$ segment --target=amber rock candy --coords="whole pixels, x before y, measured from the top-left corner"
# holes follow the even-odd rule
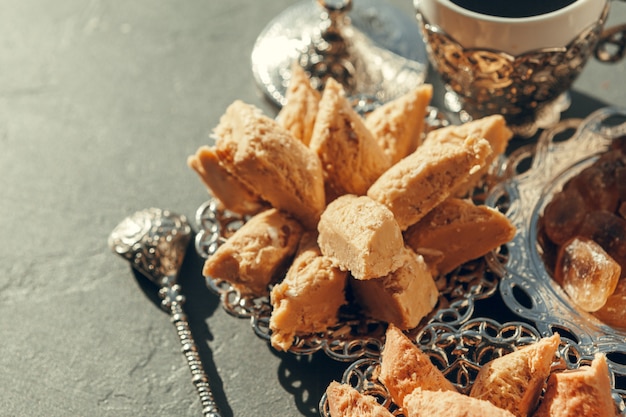
[[[545,207],[543,218],[544,229],[546,234],[551,241],[557,245],[561,245],[575,235],[578,228],[582,222],[585,216],[586,210],[585,202],[583,198],[575,187],[570,187],[555,195],[552,201]]]
[[[615,179],[598,165],[595,164],[586,168],[577,175],[572,181],[572,185],[576,187],[590,210],[604,210],[612,212],[616,209],[618,201],[617,196]]]
[[[595,241],[581,237],[575,237],[562,246],[558,254],[555,272],[565,291],[580,308],[588,312],[594,312],[603,307],[616,288],[621,272],[621,268]]]
[[[622,218],[615,214],[604,211],[595,211],[587,214],[584,219],[578,232],[578,235],[591,239],[598,243],[615,261],[624,267],[626,264],[626,219]]]
[[[595,316],[609,326],[626,329],[626,279],[620,279],[615,290],[611,296],[609,296],[603,307],[594,313]]]

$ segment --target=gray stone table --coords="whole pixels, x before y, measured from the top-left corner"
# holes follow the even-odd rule
[[[286,0],[259,1],[175,0],[1,0],[0,5],[0,262],[3,270],[0,279],[0,416],[200,416],[200,406],[170,320],[155,304],[155,292],[107,247],[107,235],[122,218],[138,209],[155,206],[192,216],[206,197],[206,192],[184,161],[207,139],[226,107],[236,98],[257,105],[272,116],[277,111],[256,89],[250,69],[250,55],[255,38],[272,18],[294,2]],[[182,269],[181,282],[188,297],[186,306],[201,355],[216,391],[216,399],[225,416],[317,416],[317,403],[329,381],[340,378],[346,364],[334,362],[321,353],[305,358],[276,352],[251,331],[249,321],[232,318],[221,309],[218,298],[206,288],[200,273],[202,262],[191,250]],[[608,104],[626,105],[626,61],[611,66],[591,62],[575,86],[572,107],[566,115],[579,117]],[[626,4],[615,4],[611,21],[626,21]],[[409,15],[414,14],[410,0],[395,0],[395,4]]]

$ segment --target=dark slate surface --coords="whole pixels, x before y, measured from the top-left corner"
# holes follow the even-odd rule
[[[153,288],[132,272],[126,262],[112,254],[106,244],[108,234],[122,218],[136,210],[152,206],[171,209],[191,217],[207,195],[195,175],[185,166],[186,157],[207,141],[209,133],[228,104],[237,98],[255,104],[273,116],[276,110],[259,95],[251,74],[249,58],[255,38],[269,20],[293,2],[285,0],[262,1],[166,0],[105,1],[97,0],[3,0],[0,9],[0,259],[3,269],[0,279],[0,416],[198,416],[201,410],[169,318],[156,306]],[[248,321],[235,319],[221,309],[218,298],[205,287],[200,274],[201,262],[191,250],[182,269],[181,281],[188,298],[186,306],[203,361],[211,378],[224,416],[318,416],[317,403],[329,380],[340,378],[345,366],[319,354],[307,359],[276,352],[252,333]],[[579,117],[607,104],[626,105],[626,62],[610,66],[591,62],[575,87],[573,108],[566,115]],[[612,21],[626,21],[626,5],[615,3]],[[397,0],[393,3],[412,15],[410,0]]]

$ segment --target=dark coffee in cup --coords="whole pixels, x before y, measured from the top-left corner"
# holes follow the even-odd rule
[[[536,16],[553,12],[565,7],[575,2],[577,0],[450,0],[455,4],[470,11],[482,14],[499,17],[512,18],[519,18]]]

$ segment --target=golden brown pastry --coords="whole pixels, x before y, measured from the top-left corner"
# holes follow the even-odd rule
[[[417,388],[432,391],[456,391],[455,387],[431,361],[429,357],[418,347],[398,328],[392,324],[387,328],[384,347],[381,356],[381,362],[379,379],[388,390],[395,404],[402,405],[405,397]]]
[[[492,360],[481,368],[471,389],[470,396],[488,401],[499,407],[507,410],[518,417],[526,417],[534,410],[546,380],[550,373],[551,365],[560,342],[560,336],[556,332],[553,336],[542,339],[535,343],[521,348],[516,351]]]
[[[416,327],[425,316],[433,309],[437,302],[439,293],[429,269],[422,256],[415,254],[410,248],[403,248],[400,253],[405,261],[398,269],[383,277],[364,280],[353,279],[349,281],[357,304],[361,306],[365,315],[373,319],[393,324],[403,330]]]
[[[374,397],[360,393],[354,387],[334,381],[329,384],[326,391],[330,415],[332,417],[394,417],[388,410],[378,403]]]
[[[495,209],[481,205],[477,206],[470,200],[449,198],[437,206],[417,223],[409,227],[404,233],[405,243],[416,252],[429,254],[438,253],[436,264],[431,266],[436,269],[436,274],[446,274],[466,262],[484,255],[492,250],[509,241],[514,237],[516,230],[507,217]]]
[[[273,308],[270,316],[271,344],[274,348],[281,350],[287,350],[292,346],[295,335],[306,334],[325,331],[329,327],[337,323],[338,309],[346,303],[345,290],[347,271],[342,271],[334,265],[330,259],[322,255],[317,244],[317,233],[307,231],[300,242],[296,256],[283,281],[272,288],[270,300]]]
[[[431,210],[447,198],[458,185],[466,181],[470,175],[484,167],[487,159],[492,151],[488,142],[475,135],[471,135],[461,142],[443,143],[439,146],[428,146],[424,145],[386,171],[370,188],[367,193],[369,197],[387,206],[393,213],[402,230],[406,229],[420,220]]]
[[[222,279],[228,282],[242,294],[258,296],[266,294],[268,284],[275,279],[276,275],[295,252],[303,231],[302,226],[289,215],[272,208],[254,216],[231,236],[214,254],[205,261],[203,272],[205,276]]]
[[[202,181],[208,188],[213,197],[221,202],[224,208],[240,214],[255,214],[262,210],[267,209],[268,205],[261,200],[260,196],[232,175],[220,164],[214,147],[203,146],[198,149],[196,153],[188,158],[187,163],[199,176]]]
[[[326,81],[315,123],[314,129],[309,147],[316,153],[321,161],[325,180],[327,202],[331,202],[335,198],[344,194],[364,195],[369,187],[390,165],[390,161],[380,147],[372,134],[365,125],[363,120],[352,107],[345,96],[343,88],[338,82],[331,78]]]
[[[351,272],[355,278],[363,280],[385,276],[399,268],[405,261],[403,255],[404,243],[400,229],[389,209],[365,196],[344,195],[338,198],[327,206],[321,217],[318,227],[319,234],[318,241],[322,253],[336,261],[340,268]]]
[[[325,206],[325,201],[322,171],[319,159],[303,144],[294,137],[274,120],[262,114],[258,108],[236,100],[228,108],[215,129],[217,138],[215,151],[221,165],[248,188],[258,193],[263,200],[268,202],[274,207],[292,214],[307,228],[314,229]]]
[[[393,164],[413,152],[422,142],[422,136],[424,132],[424,126],[426,111],[432,97],[432,85],[424,84],[412,91],[373,110],[365,119],[365,124],[377,140],[380,146]]]
[[[308,77],[303,68],[295,61],[291,68],[291,78],[285,96],[286,102],[280,111],[277,116],[277,121],[291,133],[294,137],[298,139],[304,144],[308,146],[310,142],[316,117],[317,115],[321,94],[312,86]]]
[[[458,196],[464,196],[476,186],[486,172],[493,161],[505,152],[509,141],[513,135],[512,131],[507,127],[504,117],[501,115],[492,115],[465,123],[461,125],[453,125],[429,132],[424,142],[424,145],[433,146],[438,146],[443,143],[460,143],[471,134],[475,134],[488,141],[493,151],[487,159],[484,167],[471,175],[468,179],[457,187],[452,194]]]
[[[597,354],[590,366],[583,366],[576,370],[557,372],[550,375],[543,399],[533,417],[613,417],[617,415],[615,404],[611,395],[611,384],[606,359],[603,354]]]
[[[487,401],[470,397],[454,391],[429,391],[418,388],[405,397],[404,408],[407,417],[432,417],[436,416],[455,417],[514,417],[509,411],[500,408]]]

